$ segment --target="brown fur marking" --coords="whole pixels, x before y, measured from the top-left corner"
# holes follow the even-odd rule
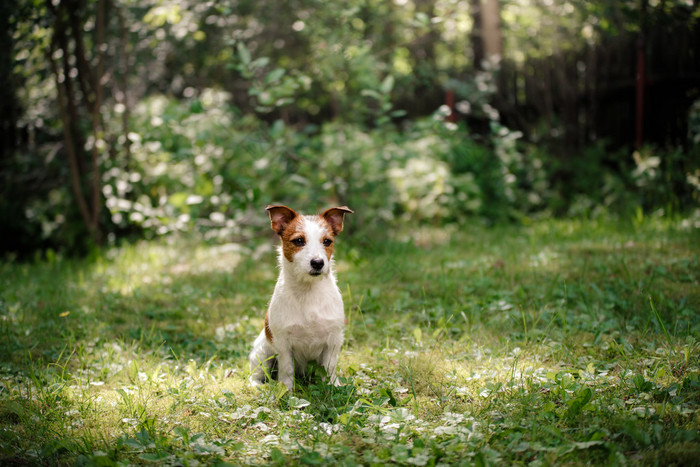
[[[264,329],[266,338],[271,344],[273,341],[273,336],[271,330],[269,326],[268,316],[269,314],[269,310],[268,310],[265,316],[264,321]]]
[[[303,248],[303,246],[299,247],[293,244],[292,241],[297,238],[304,238],[303,225],[303,216],[298,216],[291,220],[280,234],[282,242],[282,248],[284,257],[291,262],[295,253]]]

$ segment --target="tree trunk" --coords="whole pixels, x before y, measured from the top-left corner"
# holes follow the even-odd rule
[[[115,93],[118,98],[117,100],[123,105],[122,120],[121,118],[122,127],[121,131],[124,139],[124,145],[125,167],[127,171],[130,165],[131,153],[131,145],[129,137],[129,128],[130,104],[128,89],[128,81],[130,60],[130,56],[128,48],[128,31],[122,10],[116,7],[117,16],[119,21],[120,42],[119,40],[120,75],[117,81],[118,91]]]
[[[92,241],[98,245],[103,240],[99,221],[102,203],[100,157],[105,145],[104,125],[101,116],[104,82],[104,67],[103,52],[105,21],[105,7],[104,0],[98,0],[96,7],[94,50],[92,61],[88,58],[83,34],[85,20],[79,14],[81,9],[78,4],[70,0],[64,0],[56,4],[51,0],[46,0],[47,7],[54,17],[54,23],[48,59],[50,63],[56,84],[58,104],[63,130],[65,151],[70,168],[71,182],[77,206]],[[80,129],[80,117],[89,115],[92,135],[92,146],[89,156],[84,152],[85,139]],[[76,93],[76,80],[80,92]],[[61,60],[62,70],[58,67]]]
[[[645,45],[646,21],[648,0],[640,0],[641,18],[641,30],[638,36],[636,44],[636,68],[635,91],[635,148],[640,149],[644,140],[644,122],[645,84],[645,77],[646,73],[645,66]]]
[[[70,79],[69,77],[61,74],[54,58],[58,49],[54,39],[52,39],[48,59],[52,69],[57,90],[57,95],[59,112],[61,117],[65,151],[68,159],[70,170],[73,193],[85,226],[89,229],[91,222],[88,206],[84,196],[82,185],[82,179],[79,162],[79,158],[76,148],[75,136],[71,130],[72,127],[69,107],[71,106],[66,89],[67,88],[66,81]]]
[[[471,12],[473,23],[471,35],[471,41],[473,56],[473,64],[475,69],[482,69],[482,65],[485,55],[484,42],[482,32],[482,0],[471,0]]]
[[[502,54],[502,37],[500,23],[500,9],[499,0],[485,0],[482,9],[482,24],[484,49],[487,60],[496,57],[500,58]]]
[[[11,156],[18,144],[16,127],[20,114],[20,105],[16,95],[18,83],[13,70],[14,65],[13,48],[13,25],[10,20],[13,9],[17,7],[14,1],[2,2],[0,9],[0,83],[4,83],[0,90],[0,162]]]
[[[502,38],[500,22],[500,6],[498,0],[471,0],[471,10],[473,22],[473,27],[471,35],[471,39],[474,62],[475,69],[483,69],[484,60],[489,60],[495,57],[501,58],[502,52]]]

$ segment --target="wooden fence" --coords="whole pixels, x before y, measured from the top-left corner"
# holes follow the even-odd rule
[[[496,104],[507,126],[521,130],[532,140],[544,139],[560,141],[565,148],[576,149],[602,138],[618,146],[634,146],[636,137],[635,121],[639,105],[636,98],[639,35],[627,34],[608,39],[599,44],[575,51],[565,51],[545,58],[530,58],[521,64],[505,61],[501,67]],[[689,106],[700,97],[700,22],[693,26],[685,25],[672,28],[651,27],[641,47],[645,64],[643,92],[643,124],[641,137],[644,143],[663,145],[687,144]],[[542,134],[543,130],[554,131],[555,135]]]

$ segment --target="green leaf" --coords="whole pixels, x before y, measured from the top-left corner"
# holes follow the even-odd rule
[[[394,407],[396,407],[398,403],[394,396],[393,397],[392,391],[388,388],[382,388],[379,393],[387,397],[390,405]]]
[[[270,84],[278,81],[285,75],[286,71],[285,69],[280,68],[276,68],[267,74],[265,81],[266,84]]]
[[[321,455],[316,451],[312,451],[303,455],[300,459],[301,463],[309,465],[323,465],[323,459]]]
[[[380,91],[384,94],[388,94],[392,91],[394,84],[395,81],[393,76],[392,75],[388,75],[383,81],[380,86]]]
[[[556,408],[556,404],[554,402],[550,401],[548,401],[548,402],[544,404],[542,408],[543,412],[554,412]]]
[[[633,377],[633,383],[639,392],[649,392],[653,387],[653,383],[646,380],[642,374],[638,374]]]
[[[263,68],[269,64],[270,60],[268,57],[259,57],[250,63],[250,68]]]
[[[159,452],[157,453],[145,453],[140,455],[139,458],[150,462],[159,462],[169,457],[169,454],[165,452]]]
[[[237,42],[237,44],[236,44],[239,57],[242,63],[247,66],[251,63],[251,55],[249,51],[243,42]]]
[[[578,416],[591,399],[593,393],[590,388],[585,388],[580,391],[576,398],[568,403],[569,407],[567,411],[567,416],[571,418]]]
[[[590,388],[584,388],[586,389],[582,390],[579,396],[579,400],[582,406],[584,406],[591,400],[593,392]]]
[[[311,403],[308,401],[304,399],[295,397],[296,396],[290,396],[288,400],[290,407],[293,408],[299,409],[310,405]]]
[[[361,91],[361,95],[364,96],[373,98],[377,100],[381,100],[381,94],[376,91],[369,89],[365,89]]]
[[[577,449],[587,449],[591,447],[601,445],[605,443],[605,441],[601,440],[593,440],[595,441],[579,442],[573,442],[573,444],[576,448]]]
[[[286,463],[285,457],[284,456],[281,451],[277,448],[272,448],[270,452],[270,456],[272,461],[278,464],[282,464]]]

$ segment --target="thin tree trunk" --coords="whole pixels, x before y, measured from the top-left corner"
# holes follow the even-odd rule
[[[48,58],[55,78],[57,90],[58,105],[62,122],[65,148],[69,164],[73,191],[83,221],[93,241],[100,244],[102,237],[99,222],[101,203],[101,176],[99,167],[100,149],[103,145],[104,131],[100,112],[102,99],[104,25],[105,21],[104,0],[99,0],[97,6],[95,52],[97,59],[97,70],[94,74],[86,57],[82,31],[82,22],[78,16],[76,5],[64,1],[55,5],[51,0],[46,0],[47,7],[55,19]],[[91,118],[93,139],[90,157],[90,168],[86,166],[84,147],[79,126],[79,102],[84,106]],[[83,98],[79,101],[74,88],[74,80],[78,81]],[[59,51],[63,69],[62,75],[57,63]],[[67,33],[69,27],[73,43],[71,48]],[[75,60],[75,71],[71,62],[71,53]]]
[[[53,7],[51,0],[48,0],[47,3],[54,14],[55,18],[53,41],[52,46],[54,51],[60,51],[60,56],[63,72],[64,98],[65,108],[69,118],[63,122],[68,126],[75,151],[75,158],[81,178],[87,172],[84,159],[82,156],[82,148],[84,147],[78,126],[79,117],[76,102],[76,95],[72,78],[72,67],[70,63],[70,59],[68,39],[66,32],[67,25],[65,21],[64,11],[60,3],[57,9]],[[56,73],[57,80],[61,76]]]
[[[482,15],[482,24],[484,48],[486,58],[489,59],[502,56],[502,41],[499,0],[485,0],[482,5],[481,11]]]
[[[120,8],[116,8],[119,23],[120,35],[120,55],[121,63],[120,76],[118,81],[120,89],[116,94],[119,98],[120,103],[124,106],[122,114],[122,132],[124,139],[124,148],[125,164],[128,171],[130,164],[131,154],[129,134],[130,100],[129,102],[128,86],[129,66],[130,58],[128,48],[128,31],[122,10]]]
[[[82,35],[82,29],[80,19],[78,15],[79,8],[75,5],[67,5],[65,8],[70,19],[71,27],[71,32],[75,45],[75,51],[76,63],[78,71],[78,78],[82,93],[90,111],[93,112],[94,108],[94,96],[96,88],[96,83],[89,64],[86,57],[84,42]]]
[[[83,195],[80,170],[79,169],[78,158],[71,129],[71,121],[66,92],[66,80],[71,79],[64,74],[62,82],[58,67],[54,59],[56,48],[54,43],[55,39],[52,39],[48,58],[54,75],[57,92],[59,112],[61,116],[64,139],[64,143],[69,163],[73,192],[82,218],[87,228],[91,225],[90,215],[87,203]]]
[[[471,0],[471,13],[473,21],[473,26],[471,36],[472,48],[475,68],[480,70],[483,69],[483,64],[484,60],[502,56],[502,41],[500,14],[500,6],[498,0]]]
[[[481,0],[471,0],[471,13],[473,24],[471,35],[471,41],[473,56],[473,64],[475,69],[482,69],[482,65],[485,55],[482,25],[482,12],[481,14],[482,7]]]
[[[99,167],[99,150],[100,146],[99,142],[104,141],[104,129],[101,120],[101,112],[104,71],[104,50],[105,0],[98,0],[97,6],[96,25],[96,37],[95,52],[97,56],[97,69],[94,86],[95,94],[94,105],[92,109],[92,123],[94,136],[94,140],[92,150],[92,227],[98,244],[102,241],[99,225],[99,221],[101,202],[101,179]]]
[[[644,114],[645,92],[645,77],[646,73],[645,66],[645,49],[646,19],[648,0],[640,0],[641,18],[641,30],[637,39],[636,48],[636,69],[635,92],[635,148],[640,149],[644,140]]]

